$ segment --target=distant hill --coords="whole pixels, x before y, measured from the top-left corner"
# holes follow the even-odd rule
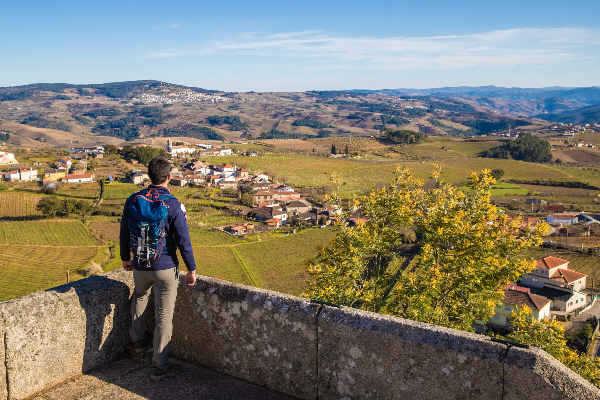
[[[453,87],[446,87],[423,89],[387,89],[370,91],[366,90],[355,90],[358,92],[365,92],[395,94],[417,94],[467,96],[496,98],[510,100],[528,100],[550,98],[554,98],[572,100],[591,105],[600,103],[600,87],[569,88],[565,87],[529,88],[512,88],[498,87],[491,85],[489,86],[471,87],[467,86]]]
[[[578,124],[595,123],[600,123],[600,104],[597,104],[579,109],[567,111],[561,113],[537,115],[538,118],[553,122],[572,123]]]
[[[39,83],[10,87],[4,87],[0,88],[0,102],[4,101],[23,100],[32,98],[39,94],[40,91],[47,91],[61,94],[65,93],[65,89],[70,88],[77,89],[78,94],[82,96],[90,96],[94,94],[90,89],[94,89],[94,92],[112,98],[131,98],[148,90],[162,86],[167,86],[171,88],[184,89],[188,89],[200,93],[214,93],[219,91],[166,83],[154,80],[140,80],[138,81],[133,81],[115,82],[99,84],[79,84],[57,83]]]

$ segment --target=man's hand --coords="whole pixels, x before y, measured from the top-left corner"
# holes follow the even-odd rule
[[[124,270],[127,271],[132,271],[133,269],[132,265],[132,261],[131,260],[129,261],[122,261],[122,265]]]
[[[194,286],[196,279],[195,271],[190,271],[186,274],[185,281],[185,285],[188,286]]]

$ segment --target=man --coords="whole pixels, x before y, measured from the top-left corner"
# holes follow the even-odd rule
[[[181,373],[181,366],[169,364],[169,353],[172,330],[172,321],[178,285],[178,261],[176,253],[177,247],[188,270],[185,280],[186,286],[193,286],[196,280],[195,273],[196,267],[189,234],[185,207],[178,200],[171,196],[162,202],[168,207],[168,215],[164,225],[166,240],[161,254],[149,262],[145,259],[131,258],[130,230],[128,225],[130,204],[139,193],[135,193],[126,201],[121,222],[120,237],[120,250],[123,268],[127,271],[133,271],[134,283],[134,290],[131,309],[132,323],[130,334],[133,343],[128,346],[129,350],[138,355],[143,355],[146,350],[146,309],[151,289],[154,285],[155,297],[155,313],[156,323],[154,335],[151,380],[156,381]],[[165,157],[159,156],[151,160],[148,166],[148,174],[152,184],[148,189],[156,191],[160,196],[171,195],[167,187],[170,177],[171,165]]]

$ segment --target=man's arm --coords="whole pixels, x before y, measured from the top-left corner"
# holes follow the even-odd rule
[[[172,224],[171,226],[173,230],[176,243],[182,258],[188,270],[185,281],[186,286],[194,286],[196,279],[195,274],[196,266],[187,223],[187,217],[185,211],[185,207],[177,201],[179,203],[175,210],[174,209]]]
[[[127,271],[132,271],[132,264],[130,252],[130,234],[128,226],[128,214],[129,198],[125,204],[121,220],[119,241],[120,243],[120,255],[122,262],[123,268]]]

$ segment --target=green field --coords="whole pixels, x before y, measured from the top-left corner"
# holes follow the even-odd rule
[[[99,197],[100,192],[100,188],[98,183],[81,183],[77,184],[63,184],[59,186],[58,194],[63,196],[70,197],[89,199],[95,199]]]
[[[254,285],[267,289],[297,295],[303,292],[306,288],[306,261],[317,255],[316,246],[328,243],[333,234],[332,228],[320,229],[305,229],[295,235],[268,235],[259,241],[246,242],[219,232],[214,232],[222,237],[212,237],[212,233],[197,234],[192,228],[192,239],[198,274],[209,276],[248,285]],[[212,239],[203,245],[197,241],[207,238]],[[219,243],[214,246],[207,243]]]
[[[35,216],[39,215],[39,212],[35,208],[37,204],[42,197],[42,195],[32,194],[20,192],[0,192],[0,218],[19,218]]]
[[[63,246],[67,247],[76,246],[96,246],[99,244],[94,238],[90,236],[88,229],[79,221],[75,220],[43,220],[41,221],[0,221],[0,244],[7,244],[43,246]]]
[[[47,246],[5,245],[0,255],[0,263],[2,267],[2,278],[0,286],[0,301],[22,296],[34,292],[50,288],[66,283],[66,269],[70,267],[70,277],[71,281],[83,278],[80,270],[97,256],[99,248],[95,246],[81,246],[77,247],[59,246]]]
[[[493,185],[490,191],[492,197],[512,196],[519,195],[526,195],[530,192],[529,190],[513,184],[501,182]],[[470,192],[471,188],[467,186],[462,186],[458,188],[466,192]]]
[[[340,159],[294,154],[270,154],[265,156],[244,158],[234,157],[220,157],[218,161],[242,165],[254,172],[265,172],[279,180],[283,180],[296,187],[310,186],[315,187],[331,186],[330,174],[335,171],[342,181],[341,192],[346,198],[365,193],[379,183],[389,184],[398,165],[402,165],[410,167],[418,178],[427,179],[433,168],[432,162],[416,161],[374,161],[355,159]],[[590,171],[577,172],[569,168],[561,168],[540,164],[534,164],[513,160],[456,157],[440,159],[435,162],[442,166],[443,173],[442,178],[447,182],[458,185],[465,183],[471,172],[479,172],[484,169],[503,169],[505,173],[503,179],[522,179],[526,180],[543,179],[551,179],[563,181],[578,180],[575,174],[581,174],[582,178],[588,178],[595,173],[595,179],[600,180],[600,174]]]
[[[429,142],[416,145],[398,147],[400,146],[393,147],[396,152],[419,158],[443,158],[466,157],[474,156],[479,153],[498,146],[502,143],[498,141],[461,142],[455,141],[437,141],[435,142]]]
[[[120,199],[126,199],[132,194],[142,189],[140,186],[128,183],[122,183],[116,182],[114,183],[105,185],[106,191],[104,198],[109,200]]]

